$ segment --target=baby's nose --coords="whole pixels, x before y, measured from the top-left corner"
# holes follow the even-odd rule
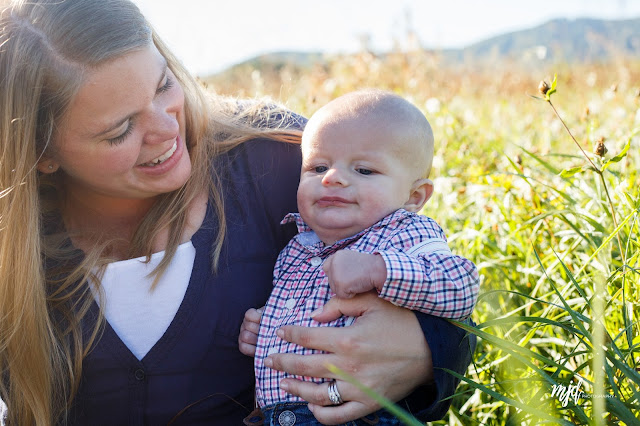
[[[344,186],[347,184],[346,177],[345,173],[341,171],[336,168],[330,168],[325,174],[321,182],[325,185],[340,185]]]

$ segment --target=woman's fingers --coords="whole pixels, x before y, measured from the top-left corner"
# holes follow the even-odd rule
[[[309,382],[292,379],[283,379],[280,386],[289,393],[297,396],[309,402],[309,408],[313,413],[317,420],[324,424],[330,425],[341,424],[363,416],[380,408],[372,404],[369,405],[356,401],[351,400],[351,398],[363,399],[361,393],[358,389],[346,382],[337,381],[336,386],[344,403],[339,405],[334,405],[329,397],[329,386],[330,382],[318,383]]]
[[[377,409],[357,401],[350,401],[338,406],[322,406],[311,404],[308,405],[310,410],[319,422],[326,425],[334,425],[343,424],[371,413]]]
[[[277,331],[277,335],[282,339],[287,341],[307,348],[319,350],[327,352],[335,352],[336,346],[336,339],[342,335],[343,329],[330,327],[314,327],[292,326],[284,326]]]
[[[334,378],[334,376],[327,367],[328,365],[335,364],[336,359],[333,355],[329,354],[303,355],[290,353],[276,353],[268,356],[265,360],[265,366],[277,370],[286,372],[291,375],[324,378]]]
[[[263,308],[256,309],[254,308],[250,308],[252,309],[248,309],[245,313],[244,319],[244,323],[251,324],[255,324],[259,327],[260,322],[263,311]]]
[[[238,339],[238,344],[240,352],[248,356],[255,356],[257,342],[258,340],[258,335],[260,324],[260,320],[262,313],[262,309],[254,309],[252,308],[247,311],[241,327]]]
[[[257,333],[252,332],[247,330],[243,322],[239,335],[238,340],[238,344],[240,352],[248,356],[255,356],[256,348],[258,337]]]
[[[240,341],[239,344],[239,349],[242,354],[252,357],[255,357],[256,347],[256,345],[251,344]]]
[[[329,393],[328,388],[331,381],[323,383],[318,383],[303,381],[289,378],[282,380],[280,385],[282,389],[291,394],[299,397],[307,401],[312,404],[320,406],[329,406],[333,404],[329,397]],[[347,396],[341,392],[340,394],[344,402],[347,401]]]
[[[257,337],[259,330],[260,326],[259,323],[244,321],[243,324],[242,329],[252,333],[256,335]]]

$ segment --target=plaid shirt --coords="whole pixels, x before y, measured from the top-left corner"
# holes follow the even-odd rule
[[[274,288],[263,312],[255,357],[256,385],[256,397],[260,406],[287,401],[302,401],[297,397],[286,393],[279,388],[280,380],[287,377],[286,373],[266,368],[263,363],[265,357],[272,353],[286,353],[309,354],[316,352],[285,341],[276,336],[276,330],[285,325],[316,326],[347,326],[354,319],[343,317],[328,323],[318,323],[310,318],[311,312],[322,306],[333,296],[322,268],[323,261],[338,250],[346,249],[381,255],[385,262],[387,273],[387,279],[380,293],[381,297],[399,306],[437,316],[456,319],[467,318],[472,312],[477,298],[479,279],[475,265],[467,259],[452,254],[447,246],[444,232],[436,222],[430,218],[400,209],[359,233],[328,246],[323,243],[297,213],[288,214],[281,223],[296,222],[299,232],[280,253],[274,269]],[[323,379],[293,376],[298,379],[321,383]]]

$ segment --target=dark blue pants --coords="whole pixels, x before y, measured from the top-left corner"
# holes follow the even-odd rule
[[[263,426],[270,426],[319,425],[322,424],[316,419],[308,408],[306,402],[290,402],[288,403],[279,403],[267,406],[262,408],[264,419],[256,417],[256,424],[263,420]],[[372,425],[385,426],[392,426],[401,425],[400,421],[385,410],[382,409],[359,419],[343,424],[345,426],[368,426]]]

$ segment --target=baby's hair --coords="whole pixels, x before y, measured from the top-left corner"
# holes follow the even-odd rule
[[[311,118],[310,124],[317,120],[322,120],[327,123],[337,122],[347,118],[373,118],[380,123],[392,123],[399,128],[404,140],[412,142],[410,159],[420,178],[426,178],[430,175],[434,148],[434,141],[432,129],[424,114],[414,105],[404,98],[392,92],[376,89],[364,89],[345,94],[335,99],[323,107]],[[335,113],[336,109],[339,113]]]

